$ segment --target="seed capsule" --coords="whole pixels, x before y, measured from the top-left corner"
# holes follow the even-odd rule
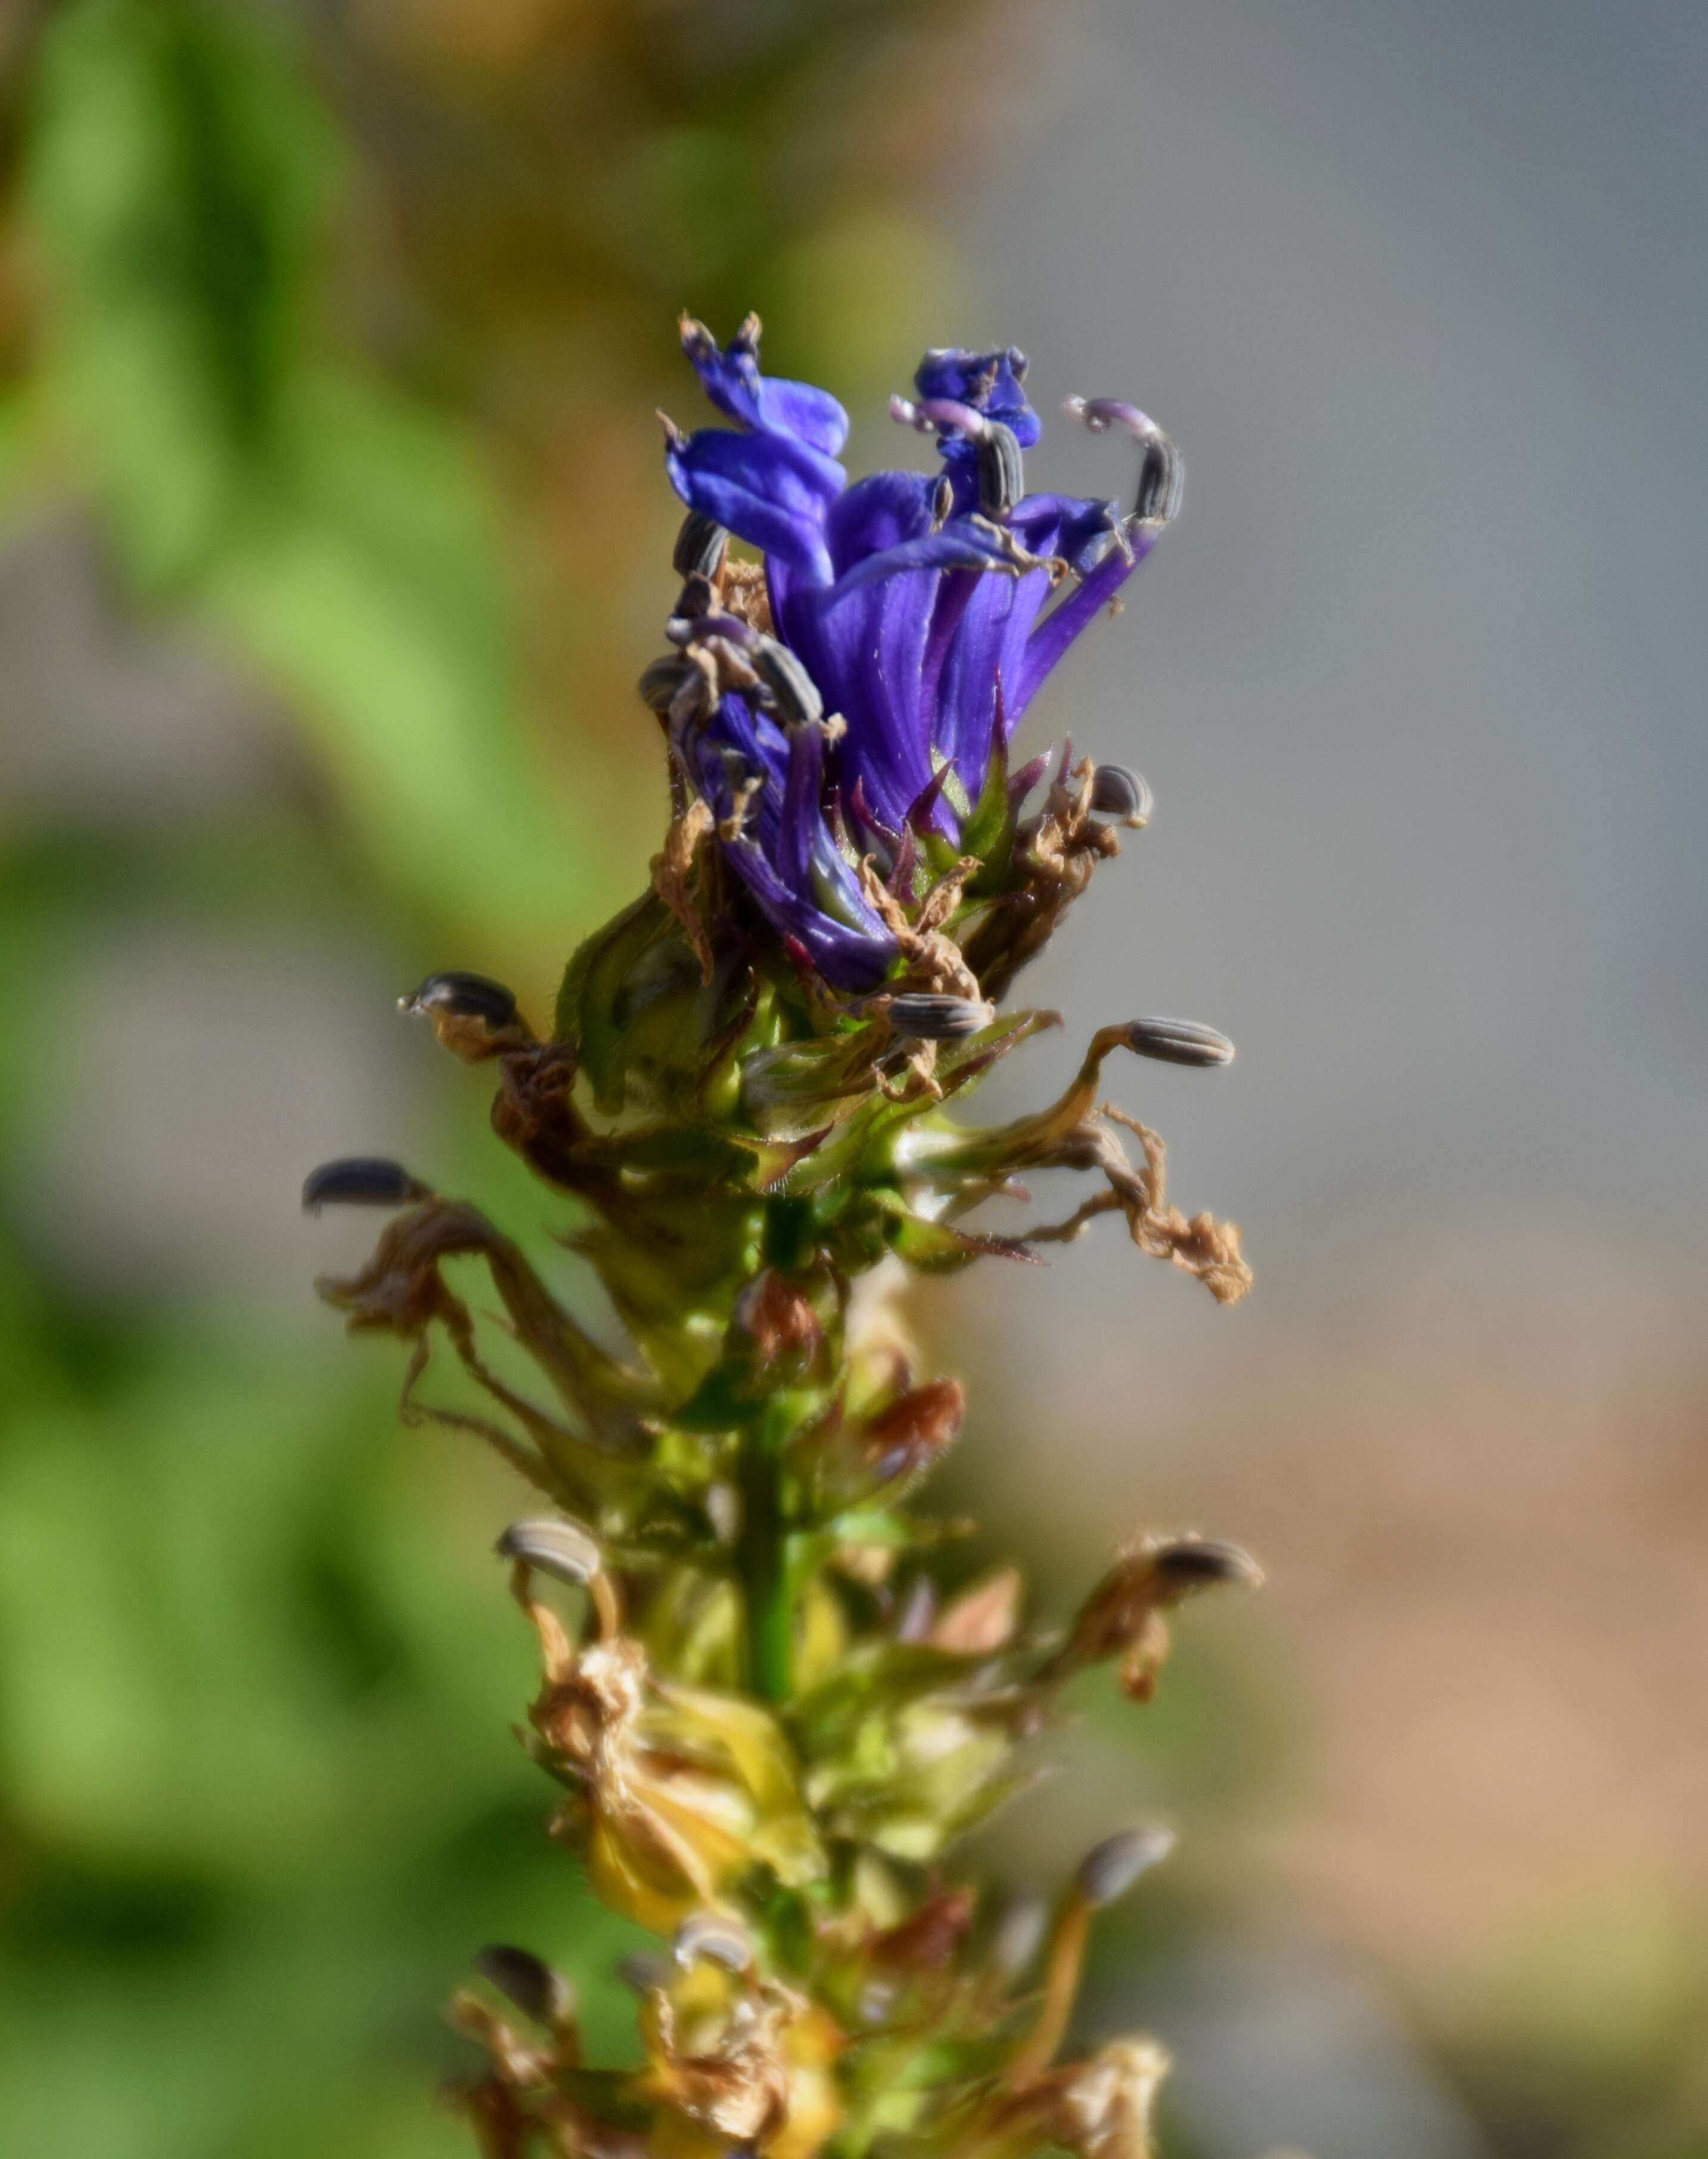
[[[475,1970],[534,2022],[551,2027],[569,2023],[576,2017],[576,1996],[568,1981],[531,1952],[509,1944],[491,1944],[482,1949],[473,1961]]]
[[[1096,766],[1093,774],[1090,806],[1094,814],[1110,818],[1132,829],[1142,829],[1148,822],[1154,806],[1153,793],[1142,776],[1130,768],[1114,764]]]
[[[326,1204],[401,1207],[431,1197],[430,1188],[396,1162],[384,1157],[344,1157],[323,1164],[310,1173],[303,1188],[302,1204],[304,1210],[318,1214]]]
[[[714,579],[722,565],[727,549],[729,536],[726,529],[709,517],[692,510],[685,517],[675,541],[671,562],[677,574],[685,579],[696,575]]]
[[[1002,422],[989,421],[976,440],[980,512],[997,520],[1007,518],[1024,494],[1022,453],[1013,431]]]
[[[603,1570],[603,1557],[597,1541],[586,1531],[565,1518],[536,1518],[513,1524],[504,1531],[494,1547],[499,1555],[576,1586],[586,1586]]]
[[[885,1009],[889,1023],[897,1033],[920,1039],[962,1039],[976,1033],[990,1024],[996,1014],[988,1003],[948,995],[924,992],[905,992],[893,998]]]
[[[1228,1065],[1235,1056],[1235,1046],[1227,1037],[1205,1024],[1172,1017],[1154,1017],[1136,1019],[1126,1028],[1126,1045],[1137,1054],[1184,1066],[1204,1068]]]
[[[796,655],[779,641],[762,634],[756,637],[746,656],[764,686],[779,722],[787,727],[810,724],[823,717],[823,702],[819,690]]]
[[[1122,1896],[1140,1876],[1167,1856],[1177,1843],[1174,1832],[1159,1825],[1147,1825],[1118,1832],[1095,1846],[1081,1861],[1075,1877],[1078,1893],[1092,1908],[1102,1908]]]
[[[718,1913],[703,1911],[691,1915],[678,1929],[671,1946],[676,1962],[685,1967],[704,1960],[737,1973],[750,1970],[755,1960],[751,1938],[736,1922]]]
[[[491,978],[464,971],[448,971],[428,976],[414,992],[399,1000],[400,1009],[413,1013],[479,1021],[496,1033],[513,1024],[516,1016],[515,992]]]

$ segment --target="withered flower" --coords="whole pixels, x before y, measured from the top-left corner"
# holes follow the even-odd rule
[[[798,1888],[824,1876],[826,1856],[799,1789],[794,1757],[775,1720],[751,1701],[667,1681],[651,1671],[641,1644],[624,1637],[572,1649],[554,1614],[535,1607],[546,1678],[530,1713],[541,1760],[583,1800],[590,1821],[587,1846],[589,1872],[605,1901],[644,1923],[665,1931],[763,1865],[786,1887]]]

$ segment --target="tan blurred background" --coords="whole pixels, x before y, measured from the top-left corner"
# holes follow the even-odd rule
[[[1242,1220],[1260,1283],[1230,1314],[1104,1235],[1031,1269],[934,1289],[926,1320],[976,1405],[952,1485],[1064,1606],[1115,1536],[1143,1524],[1237,1535],[1269,1565],[1261,1598],[1189,1615],[1158,1704],[1136,1712],[1088,1688],[1064,1774],[991,1833],[992,1866],[1047,1876],[1135,1808],[1169,1813],[1184,1833],[1172,1877],[1105,1945],[1086,2017],[1100,2030],[1148,2018],[1176,2052],[1170,2150],[1341,2159],[1684,2159],[1708,2151],[1708,1359],[1701,1347],[1704,555],[1707,20],[1659,0],[1071,0],[1063,6],[562,0],[12,0],[4,26],[0,260],[0,2124],[20,2153],[425,2155],[463,2148],[431,2090],[455,2054],[435,2009],[480,1941],[520,1933],[580,1974],[613,2048],[629,2012],[600,1977],[623,1945],[539,1837],[543,1799],[507,1732],[526,1673],[485,1549],[507,1495],[485,1466],[391,1421],[394,1360],[344,1344],[308,1287],[366,1233],[296,1216],[300,1175],[329,1152],[397,1152],[541,1236],[550,1204],[484,1142],[484,1100],[391,1006],[431,966],[492,971],[543,1009],[567,949],[641,877],[662,809],[653,743],[629,686],[655,646],[672,519],[650,408],[695,412],[671,326],[684,303],[723,330],[757,304],[773,365],[828,382],[857,412],[856,462],[888,455],[883,404],[927,343],[1018,340],[1047,414],[1068,391],[1136,396],[1186,445],[1188,514],[1033,723],[1141,768],[1160,807],[1030,986],[1068,1022],[1001,1085],[1041,1099],[1091,1025],[1136,1011],[1188,1011],[1235,1035],[1232,1073],[1123,1074],[1125,1097],[1170,1136],[1177,1197]],[[1109,490],[1108,448],[1049,432],[1035,479]]]

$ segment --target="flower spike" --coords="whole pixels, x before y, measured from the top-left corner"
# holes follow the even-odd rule
[[[991,1069],[1060,1017],[1008,1003],[1011,987],[1153,804],[1137,772],[1060,748],[1025,758],[1014,738],[1068,653],[1125,588],[1178,506],[1179,453],[1146,412],[1115,400],[1069,400],[1070,417],[1138,446],[1133,505],[1027,489],[1043,429],[1017,348],[934,348],[891,408],[935,453],[932,471],[846,472],[846,414],[827,391],[765,373],[755,316],[726,342],[684,315],[680,341],[713,415],[692,432],[661,416],[665,475],[684,508],[660,596],[661,650],[637,686],[663,737],[669,812],[647,887],[570,959],[547,1031],[536,1033],[505,983],[463,970],[432,974],[401,1002],[493,1082],[492,1126],[547,1188],[564,1240],[600,1282],[613,1343],[573,1314],[539,1264],[479,1212],[378,1157],[324,1164],[303,1200],[392,1209],[365,1267],[318,1287],[352,1329],[404,1345],[403,1415],[484,1441],[536,1495],[496,1540],[540,1659],[523,1744],[560,1794],[551,1834],[578,1853],[595,1893],[664,1945],[618,1968],[637,1996],[640,2058],[620,2069],[587,2064],[569,1982],[528,1949],[489,1944],[450,2014],[483,2060],[461,2102],[490,2158],[827,2159],[880,2150],[893,2159],[1151,2159],[1152,2108],[1167,2054],[1142,2036],[1061,2060],[1094,1919],[1167,1854],[1171,1831],[1123,1828],[1088,1851],[1056,1898],[993,1902],[966,1873],[956,1840],[1029,1787],[1067,1690],[1107,1662],[1136,1705],[1155,1695],[1177,1610],[1202,1592],[1261,1579],[1240,1546],[1190,1535],[1141,1536],[1117,1553],[1064,1629],[1034,1615],[1017,1566],[955,1564],[966,1524],[925,1511],[919,1496],[951,1450],[980,1440],[960,1379],[926,1366],[898,1310],[899,1283],[995,1256],[1032,1261],[1113,1213],[1136,1245],[1234,1302],[1251,1281],[1235,1227],[1171,1204],[1161,1137],[1105,1095],[1107,1068],[1228,1066],[1233,1043],[1200,1022],[1150,1016],[1099,1028],[1068,1088],[1041,1110],[981,1127],[970,1100]],[[1005,1235],[981,1215],[1053,1172],[1090,1180],[1071,1211]]]

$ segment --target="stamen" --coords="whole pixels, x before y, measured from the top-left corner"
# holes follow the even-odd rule
[[[1173,440],[1141,408],[1120,399],[1069,397],[1064,401],[1063,411],[1095,434],[1119,428],[1143,445],[1133,516],[1141,524],[1161,526],[1177,515],[1183,494],[1183,461]]]
[[[1184,471],[1183,460],[1175,444],[1167,436],[1160,436],[1144,448],[1133,515],[1142,524],[1166,525],[1178,515],[1183,497]]]
[[[730,537],[726,528],[702,513],[691,511],[684,519],[675,543],[672,562],[675,572],[685,579],[697,575],[714,579],[722,565]]]
[[[710,1961],[738,1974],[753,1970],[755,1960],[753,1940],[737,1922],[719,1913],[703,1911],[691,1915],[677,1928],[671,1950],[677,1963],[686,1968],[700,1960]]]
[[[1093,774],[1090,807],[1094,814],[1110,818],[1131,829],[1142,829],[1149,821],[1154,805],[1153,794],[1143,777],[1131,768],[1112,764],[1096,766]]]
[[[1082,1861],[1076,1877],[1076,1891],[1093,1909],[1100,1909],[1121,1898],[1142,1874],[1169,1856],[1177,1841],[1173,1831],[1160,1825],[1146,1825],[1119,1832],[1099,1843]]]
[[[914,401],[897,393],[888,401],[891,418],[920,432],[939,434],[958,433],[977,443],[996,424],[968,404],[946,398],[929,398]]]
[[[431,1189],[395,1161],[380,1157],[349,1157],[326,1162],[310,1173],[303,1188],[302,1204],[304,1211],[317,1214],[328,1204],[401,1207],[432,1197]]]
[[[1235,1046],[1225,1035],[1202,1023],[1154,1016],[1130,1022],[1125,1033],[1126,1045],[1136,1054],[1155,1059],[1191,1067],[1209,1068],[1229,1065],[1235,1057]]]
[[[1010,515],[1023,494],[1022,460],[1018,442],[1012,429],[1002,422],[991,421],[976,439],[979,507],[981,513],[991,519],[1002,520]]]
[[[438,1012],[452,1018],[478,1018],[495,1032],[511,1025],[516,1017],[516,998],[514,991],[491,978],[464,971],[446,971],[427,977],[414,992],[398,999],[399,1009],[411,1014],[427,1015]]]
[[[895,1033],[923,1040],[965,1039],[988,1027],[995,1017],[994,1007],[982,1002],[948,995],[924,992],[905,992],[891,999],[883,1010]]]
[[[1007,2065],[1002,2081],[1011,2089],[1021,2089],[1033,2080],[1052,2061],[1067,2031],[1082,1969],[1092,1913],[1121,1895],[1142,1872],[1167,1856],[1175,1842],[1172,1831],[1154,1825],[1118,1833],[1093,1849],[1081,1863],[1074,1881],[1058,1906],[1038,2022]]]
[[[1062,410],[1067,417],[1078,420],[1092,433],[1101,433],[1116,427],[1142,441],[1160,436],[1162,431],[1150,417],[1135,405],[1121,400],[1072,396],[1064,399]]]
[[[686,660],[673,656],[663,656],[650,663],[639,680],[638,688],[642,702],[662,718],[669,715],[675,700],[686,684],[700,680],[697,670]]]
[[[1261,1587],[1265,1577],[1259,1563],[1241,1547],[1226,1540],[1187,1536],[1154,1548],[1149,1556],[1157,1577],[1178,1589],[1183,1596],[1197,1588],[1238,1583],[1254,1587]]]
[[[502,1534],[494,1546],[498,1554],[577,1587],[587,1587],[604,1565],[600,1546],[590,1534],[568,1520],[544,1517],[511,1524]]]
[[[603,1555],[596,1540],[578,1525],[562,1517],[527,1520],[510,1525],[494,1546],[498,1555],[512,1561],[517,1570],[515,1594],[525,1606],[532,1603],[525,1592],[526,1574],[532,1570],[588,1591],[603,1639],[612,1639],[621,1632],[622,1609],[616,1586],[605,1567]]]
[[[487,1945],[474,1959],[474,1969],[535,2022],[555,2028],[572,2025],[577,2013],[576,1995],[567,1979],[524,1949],[502,1944]]]
[[[820,691],[797,655],[784,643],[756,632],[748,656],[769,694],[778,720],[786,727],[810,724],[822,718],[823,703]]]

